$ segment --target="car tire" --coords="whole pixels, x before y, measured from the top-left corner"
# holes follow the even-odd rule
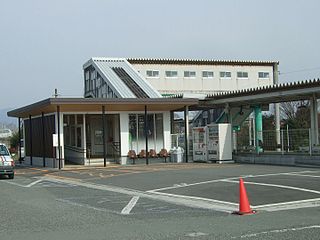
[[[10,174],[9,176],[8,174],[9,179],[14,179],[14,174]]]

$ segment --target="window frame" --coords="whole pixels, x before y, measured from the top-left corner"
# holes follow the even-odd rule
[[[146,70],[146,78],[160,78],[160,71],[158,70]],[[152,72],[151,73],[152,76],[150,76],[149,77],[148,72]],[[157,71],[157,76],[154,76],[154,72],[155,74]]]
[[[178,71],[176,70],[166,70],[165,73],[165,78],[178,78]],[[176,72],[176,76],[168,76],[167,74],[168,72],[173,73],[171,72]]]
[[[213,79],[214,77],[214,71],[208,70],[202,70],[202,78],[205,79]],[[205,71],[207,73],[211,72],[209,73],[212,73],[212,76],[204,76]]]
[[[194,71],[186,70],[188,71],[184,71],[184,78],[191,79],[195,79],[196,77],[196,71]],[[190,76],[190,72],[191,73],[194,73],[194,76]],[[186,76],[186,72],[187,74],[188,72],[189,76]]]
[[[237,71],[237,79],[248,79],[249,77],[249,73],[246,71]],[[245,73],[247,76],[239,76],[239,74],[242,75]]]
[[[258,72],[258,79],[270,79],[270,72],[266,72],[260,71],[262,72]],[[260,77],[260,73],[264,74],[262,75],[266,74],[269,76],[267,77],[264,76]]]
[[[220,71],[219,73],[220,79],[231,79],[232,77],[231,71]],[[222,73],[227,74],[225,73],[230,73],[230,76],[221,76]]]

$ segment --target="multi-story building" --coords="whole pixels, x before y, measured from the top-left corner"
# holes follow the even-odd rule
[[[200,93],[209,94],[236,90],[241,89],[259,87],[273,84],[277,82],[278,74],[278,62],[270,61],[226,61],[222,60],[170,59],[127,59],[128,62],[156,89],[162,94],[193,93]]]

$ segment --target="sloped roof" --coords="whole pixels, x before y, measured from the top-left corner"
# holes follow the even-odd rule
[[[155,89],[151,85],[151,84],[144,79],[131,65],[126,59],[122,58],[113,58],[97,57],[92,58],[83,65],[84,69],[91,65],[96,69],[104,80],[113,90],[121,98],[134,98],[138,97],[134,90],[145,93],[143,96],[151,98],[162,98],[161,94]],[[132,82],[131,86],[122,79],[116,71],[117,69],[124,73],[128,79]]]

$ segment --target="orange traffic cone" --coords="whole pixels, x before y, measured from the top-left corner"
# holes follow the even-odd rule
[[[241,215],[252,214],[256,213],[257,212],[251,209],[249,201],[247,195],[243,180],[241,177],[239,180],[239,211],[234,213]]]

